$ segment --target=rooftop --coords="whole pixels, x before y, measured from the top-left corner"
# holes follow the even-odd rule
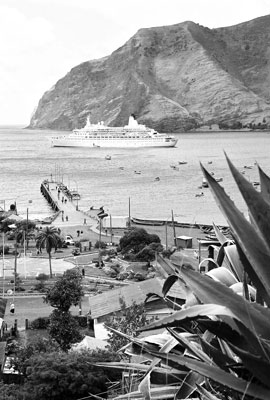
[[[162,297],[162,288],[165,280],[158,278],[153,278],[140,282],[136,282],[127,286],[111,290],[96,296],[91,296],[89,299],[89,304],[92,318],[99,318],[121,310],[120,298],[123,299],[127,307],[131,306],[133,302],[140,304],[144,302],[149,293],[156,294]],[[184,287],[179,283],[175,283],[168,293],[167,296],[178,299],[184,299],[186,296]]]

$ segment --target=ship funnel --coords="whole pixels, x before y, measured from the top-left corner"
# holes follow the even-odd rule
[[[133,114],[131,115],[130,115],[129,119],[128,126],[133,127],[139,126],[138,125],[138,124],[135,118],[134,119],[134,114]]]

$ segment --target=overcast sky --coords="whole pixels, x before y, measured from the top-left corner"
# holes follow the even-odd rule
[[[228,26],[247,21],[270,13],[270,0],[0,0],[0,124],[28,124],[32,113],[44,92],[49,89],[73,67],[84,61],[102,57],[110,54],[123,44],[141,28],[169,25],[189,20],[211,28]]]

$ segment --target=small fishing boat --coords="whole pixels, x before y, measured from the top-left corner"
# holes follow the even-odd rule
[[[111,156],[110,155],[106,155],[105,158],[107,160],[111,160]]]
[[[196,193],[195,197],[200,197],[204,196],[204,193],[202,192],[197,194]]]
[[[141,171],[139,171],[135,170],[134,173],[137,174],[141,174]]]
[[[204,178],[203,177],[202,183],[202,187],[207,188],[209,187],[207,180]]]
[[[179,161],[178,164],[181,165],[187,164],[187,161]]]
[[[75,200],[80,200],[81,198],[80,194],[79,193],[75,191],[71,191],[71,198]]]
[[[155,181],[160,181],[160,179],[161,178],[157,177],[156,176]]]

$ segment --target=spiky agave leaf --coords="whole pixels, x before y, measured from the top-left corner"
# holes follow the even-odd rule
[[[221,400],[221,398],[219,398],[214,395],[208,391],[203,387],[198,385],[195,386],[197,386],[197,390],[202,396],[202,400]]]
[[[246,342],[246,345],[243,346],[242,343],[238,343],[230,338],[227,339],[227,343],[228,342],[236,347],[240,348],[244,351],[248,351],[253,354],[259,356],[263,360],[270,362],[270,344],[268,340],[265,340],[260,337],[253,332],[244,325],[240,321],[236,320],[235,323],[237,324],[238,328]]]
[[[256,398],[262,400],[269,400],[270,396],[270,390],[259,385],[250,382],[236,376],[232,374],[226,372],[216,366],[209,365],[203,362],[183,356],[178,356],[170,354],[154,353],[153,355],[160,358],[165,361],[169,361],[174,362],[180,366],[187,366],[190,370],[195,371],[201,374],[207,378],[211,379],[220,384],[227,387],[232,389],[244,395],[248,395]]]
[[[268,201],[266,202],[270,203],[270,179],[260,167],[258,166],[259,175],[260,179],[261,187],[261,193],[265,201]]]
[[[178,281],[178,276],[174,275],[171,275],[167,277],[163,285],[162,292],[162,293],[165,298],[167,294],[176,281]]]
[[[193,320],[196,318],[203,316],[210,316],[208,315],[217,316],[227,316],[231,319],[238,317],[227,307],[217,304],[213,304],[209,303],[207,304],[203,304],[197,305],[184,309],[177,311],[171,315],[170,315],[139,329],[142,331],[145,331],[159,328],[181,326],[181,322],[188,319]],[[209,282],[212,280],[208,278]],[[239,295],[234,295],[237,296],[239,299]],[[226,287],[223,284],[222,287]],[[229,290],[233,293],[229,288]]]
[[[261,284],[265,288],[264,293],[268,294],[265,300],[269,306],[270,304],[270,269],[265,267],[270,264],[270,250],[265,241],[257,232],[254,227],[250,224],[227,195],[224,190],[208,172],[201,166],[204,174],[220,208],[221,208],[230,226],[233,235],[241,247],[250,263]]]
[[[151,400],[164,400],[175,399],[175,395],[177,392],[179,388],[179,386],[163,386],[159,387],[154,387],[150,388]],[[114,400],[145,400],[143,394],[142,395],[139,391],[135,391],[126,394],[115,397],[114,396]]]
[[[228,239],[215,224],[214,222],[212,223],[214,230],[215,234],[217,238],[221,245],[225,245],[223,244],[227,243],[232,241]]]
[[[140,374],[146,376],[151,370],[151,383],[156,384],[177,384],[181,382],[185,377],[188,372],[188,368],[184,366],[180,368],[178,364],[176,369],[169,366],[171,365],[175,365],[175,362],[169,360],[169,362],[162,362],[164,367],[158,367],[154,364],[150,366],[145,364],[140,363],[116,362],[101,362],[95,363],[95,365],[103,368],[114,369],[122,371],[122,372],[127,371]],[[161,360],[155,356],[155,352],[151,352],[150,355],[153,360]]]
[[[150,376],[151,372],[150,372],[146,374],[146,375],[140,383],[138,387],[139,391],[143,394],[145,400],[151,400],[151,396],[150,381]]]
[[[240,296],[235,293],[229,288],[222,284],[206,276],[182,267],[181,273],[185,281],[191,289],[202,302],[206,304],[214,304],[221,305],[226,304],[226,306],[235,317],[240,321],[249,329],[254,331],[258,335],[266,339],[270,339],[270,310],[255,303],[250,303]],[[223,320],[234,327],[228,319]]]
[[[260,382],[270,389],[270,385],[269,374],[270,363],[269,360],[265,361],[261,357],[254,355],[249,352],[246,352],[241,349],[240,349],[235,346],[231,345],[232,349],[235,353],[235,354],[239,356],[244,365],[256,378],[260,380]]]
[[[270,244],[270,205],[264,198],[253,186],[238,170],[233,164],[230,160],[225,153],[226,158],[231,172],[238,187],[248,207],[249,212],[251,215],[253,220],[257,227],[259,232],[266,243],[269,250]]]
[[[191,394],[195,391],[196,391],[196,385],[199,385],[203,383],[205,379],[204,377],[196,372],[192,371],[190,371],[184,379],[177,393],[176,392],[175,400],[180,400],[189,398]]]
[[[221,351],[206,341],[201,338],[201,345],[203,350],[214,362],[217,365],[222,369],[228,372],[229,370],[229,366],[233,365],[236,361],[230,357],[226,354],[225,354]]]
[[[232,245],[228,246],[227,245],[224,249],[225,254],[227,257],[230,263],[232,269],[238,280],[241,281],[243,277],[244,271],[244,267],[240,259],[239,252],[238,254],[237,248],[235,244]]]

